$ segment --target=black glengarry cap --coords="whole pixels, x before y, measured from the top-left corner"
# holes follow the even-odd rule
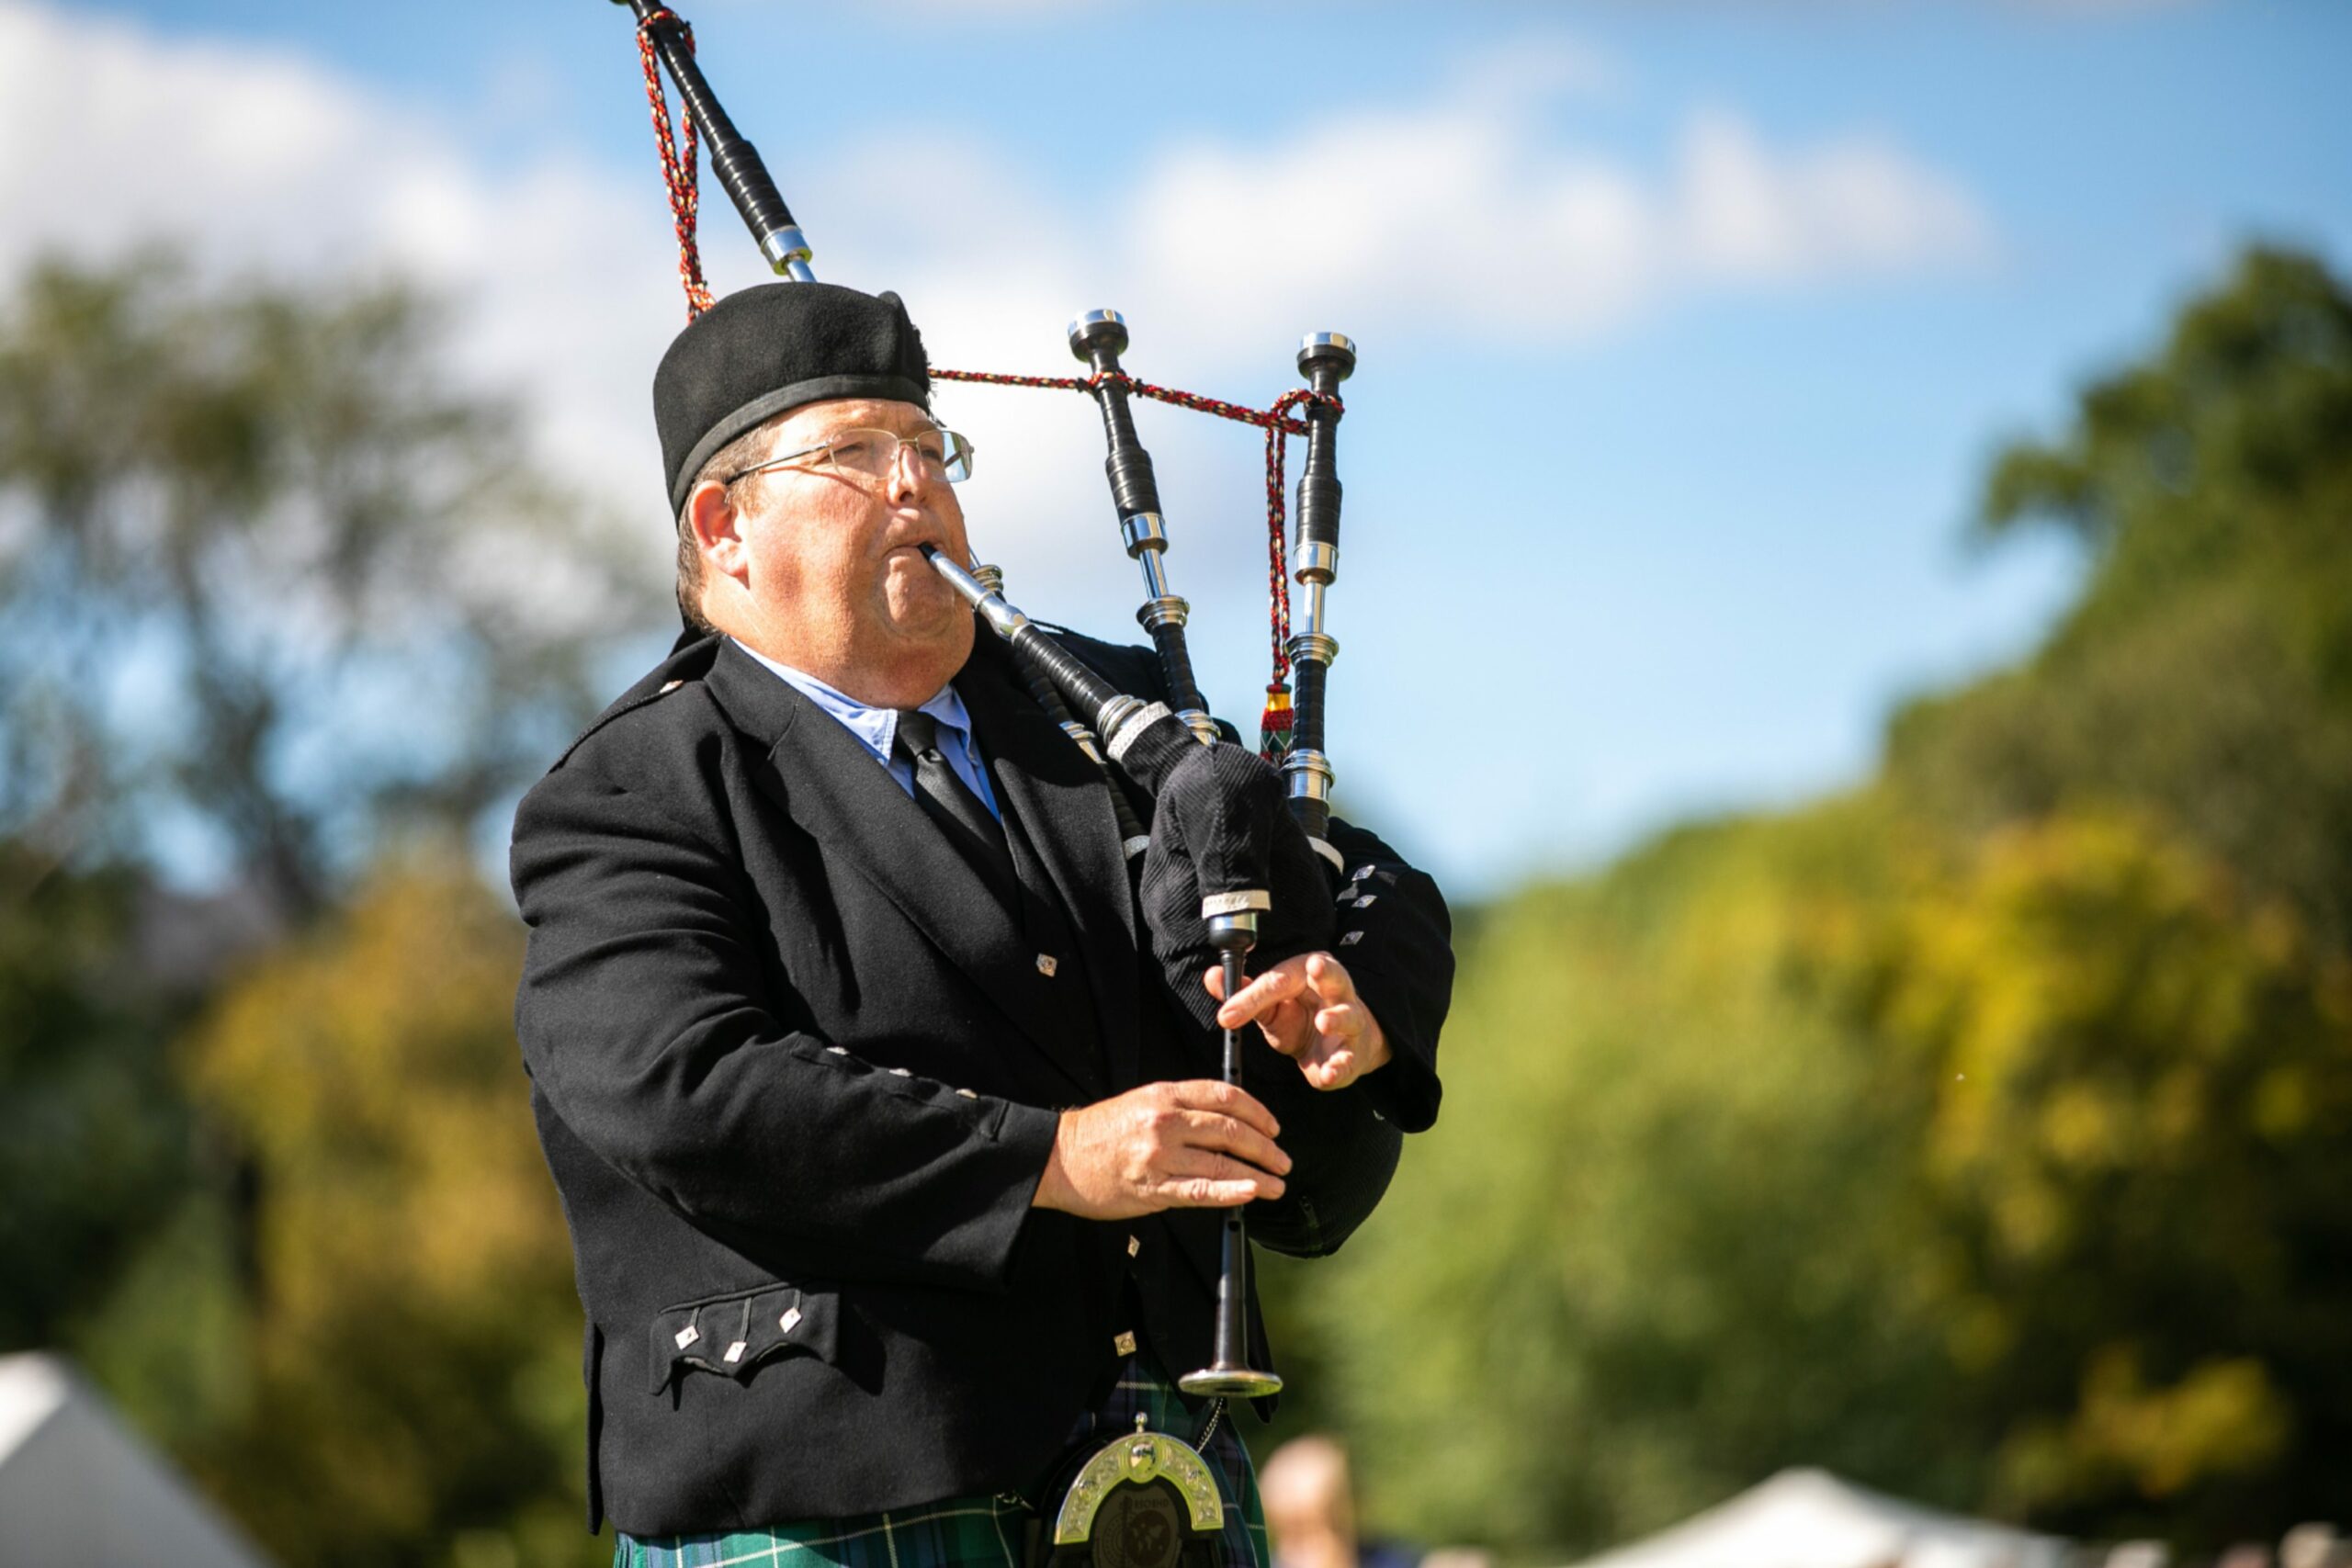
[[[928,408],[931,378],[920,336],[897,294],[870,295],[831,284],[786,282],[756,286],[724,297],[680,333],[656,368],[652,397],[673,518],[699,469],[718,449],[772,416],[812,402],[845,397],[897,400]]]

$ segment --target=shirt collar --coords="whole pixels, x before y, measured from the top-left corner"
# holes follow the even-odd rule
[[[739,640],[736,645],[746,654],[796,689],[856,737],[876,756],[887,763],[893,753],[899,710],[865,705],[810,674],[770,658]],[[968,714],[951,682],[917,707],[936,719],[942,728],[967,736],[971,728]]]

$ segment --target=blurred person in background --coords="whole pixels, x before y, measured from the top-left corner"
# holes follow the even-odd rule
[[[899,299],[808,282],[742,290],[688,325],[656,372],[655,410],[679,536],[680,645],[577,740],[517,812],[512,873],[530,939],[516,1014],[541,1139],[565,1203],[587,1314],[591,1512],[616,1521],[623,1563],[701,1563],[792,1548],[843,1563],[1011,1562],[1059,1461],[1146,1420],[1204,1450],[1224,1489],[1227,1563],[1256,1562],[1263,1545],[1249,1459],[1221,1403],[1182,1399],[1171,1374],[1209,1363],[1221,1208],[1251,1201],[1259,1238],[1290,1251],[1328,1253],[1385,1187],[1396,1140],[1436,1116],[1435,1048],[1453,975],[1445,905],[1432,884],[1370,834],[1334,822],[1331,840],[1368,887],[1346,951],[1283,960],[1223,1004],[1224,1025],[1260,1024],[1247,1093],[1201,1075],[1216,1049],[1177,1005],[1148,949],[1102,774],[1034,702],[1006,650],[924,560],[921,546],[972,558],[953,483],[970,470],[969,445],[932,420],[924,350]],[[1150,652],[1069,638],[1121,690],[1159,695]]]
[[[1361,1540],[1358,1532],[1358,1512],[1348,1453],[1336,1440],[1321,1435],[1307,1435],[1283,1444],[1260,1470],[1260,1483],[1276,1568],[1415,1568],[1425,1561],[1420,1552],[1401,1543]]]

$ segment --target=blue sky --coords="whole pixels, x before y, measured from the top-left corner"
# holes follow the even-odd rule
[[[1296,333],[1337,327],[1363,342],[1342,446],[1348,498],[1332,738],[1346,797],[1467,895],[1605,855],[1679,814],[1793,800],[1865,773],[1890,702],[2016,655],[2067,597],[2075,566],[2054,542],[1972,559],[1958,539],[1984,460],[2004,436],[2047,425],[2082,379],[2147,344],[2176,303],[2256,236],[2352,259],[2351,8],[2335,5],[1819,3],[1248,6],[927,0],[828,7],[690,3],[709,74],[809,229],[821,277],[905,292],[941,364],[1061,373],[1067,317],[1104,303],[1130,312],[1136,373],[1261,404],[1290,385]],[[226,266],[415,270],[466,301],[469,373],[521,389],[540,411],[547,446],[660,561],[662,520],[642,385],[681,313],[626,13],[594,0],[371,6],[159,3],[64,6],[0,4],[1,274],[50,244],[99,252],[168,231]],[[1137,596],[1114,536],[1086,406],[1045,395],[956,391],[945,406],[982,450],[966,501],[977,537],[1032,610],[1116,635]],[[1245,721],[1264,675],[1256,452],[1247,433],[1155,411],[1144,427],[1167,481],[1175,582],[1196,602],[1196,653],[1216,705]],[[704,246],[722,288],[755,280],[740,225],[711,189]],[[644,643],[614,649],[616,685]]]

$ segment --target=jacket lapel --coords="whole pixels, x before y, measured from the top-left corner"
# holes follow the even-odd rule
[[[1113,1086],[1132,1086],[1138,1074],[1137,918],[1115,818],[1101,771],[1020,685],[1008,652],[984,626],[973,656],[955,682],[971,716],[999,796],[1023,823],[1083,951]]]
[[[1003,903],[855,737],[731,642],[722,644],[707,680],[710,690],[741,731],[766,745],[766,763],[756,782],[798,825],[859,872],[957,969],[967,975],[1023,1037],[1076,1089],[1090,1099],[1102,1092],[1102,1067],[1057,1025],[1051,987]]]

